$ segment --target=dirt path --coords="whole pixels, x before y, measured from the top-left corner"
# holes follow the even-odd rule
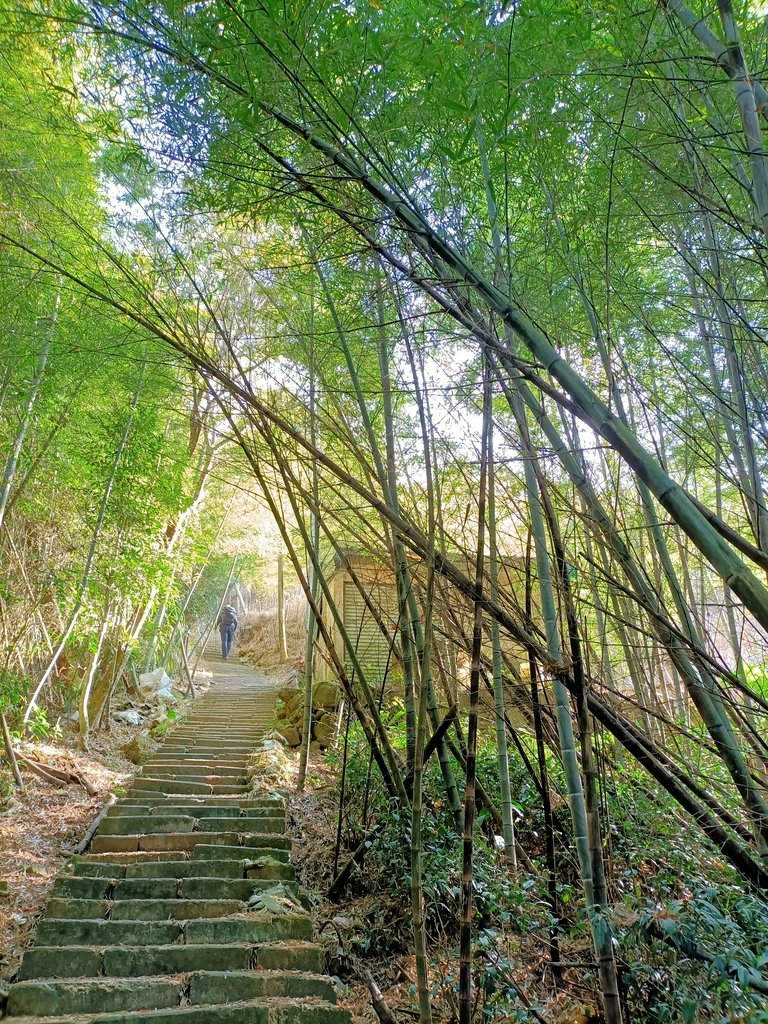
[[[8,1018],[18,1024],[129,1024],[348,1024],[350,1014],[336,1006],[332,983],[320,973],[324,962],[289,861],[290,839],[284,835],[284,803],[276,794],[252,795],[246,776],[246,760],[271,720],[276,692],[271,680],[235,660],[225,662],[215,655],[206,657],[215,683],[135,778],[128,793],[108,812],[86,855],[72,860],[54,885],[50,902],[8,997]]]

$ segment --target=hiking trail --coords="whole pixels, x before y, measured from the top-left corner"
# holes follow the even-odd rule
[[[272,681],[238,660],[223,661],[210,640],[205,655],[215,684],[193,706],[188,717],[171,732],[102,821],[87,854],[73,858],[54,884],[50,901],[8,996],[7,1020],[21,1024],[349,1024],[350,1013],[336,1006],[332,981],[323,974],[323,949],[312,941],[313,923],[289,860],[291,841],[284,833],[284,803],[277,794],[253,795],[247,782],[246,761],[272,720],[277,686]]]

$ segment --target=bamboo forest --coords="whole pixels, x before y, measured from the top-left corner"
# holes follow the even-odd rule
[[[23,1024],[495,1024],[768,1024],[768,4],[745,0],[0,0],[0,1015]]]

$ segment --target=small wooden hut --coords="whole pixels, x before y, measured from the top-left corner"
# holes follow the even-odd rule
[[[336,557],[327,579],[333,602],[340,613],[346,632],[354,644],[357,657],[370,682],[381,682],[393,664],[392,637],[397,643],[398,609],[396,581],[391,566],[369,555],[351,551]],[[454,588],[437,587],[434,622],[437,630],[452,633],[457,626],[471,636],[471,604],[462,598]],[[522,559],[507,559],[499,561],[498,574],[503,606],[509,611],[521,615],[525,581],[525,567]],[[319,639],[315,649],[314,674],[317,682],[336,681],[332,660],[324,643]],[[338,628],[323,599],[321,609],[337,654],[351,675],[352,665]],[[526,653],[505,637],[502,642],[508,654],[518,661],[524,659]],[[471,579],[475,569],[468,560],[459,558],[456,564]],[[415,562],[411,567],[415,580],[423,585],[423,565]]]
[[[366,674],[373,680],[383,680],[392,659],[391,637],[395,636],[398,616],[396,582],[391,568],[368,555],[351,552],[336,557],[334,567],[327,580],[332,599],[341,616],[345,630],[354,643],[357,657]],[[337,654],[351,675],[352,665],[338,628],[323,599],[321,603],[321,610]],[[315,649],[314,674],[318,682],[336,680],[329,652],[319,639]]]

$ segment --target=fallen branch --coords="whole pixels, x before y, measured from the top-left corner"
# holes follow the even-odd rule
[[[670,934],[664,931],[657,921],[652,920],[644,928],[648,935],[660,941],[684,956],[707,964],[727,979],[735,982],[742,988],[750,987],[764,994],[768,994],[768,979],[757,969],[744,964],[728,960],[722,955],[717,956],[704,949],[692,938],[685,936]]]
[[[30,760],[20,753],[16,752],[16,756],[24,768],[50,784],[61,788],[65,788],[67,783],[49,773],[40,765],[36,762]]]
[[[83,787],[90,796],[98,795],[99,789],[80,774],[66,771],[38,762],[26,755],[16,752],[17,758],[21,760],[22,764],[45,781],[64,787],[70,784],[77,784]]]
[[[389,1006],[377,984],[369,971],[363,968],[358,968],[361,976],[368,986],[371,996],[373,1008],[382,1024],[399,1024],[398,1020]]]
[[[109,798],[101,810],[88,829],[84,837],[73,851],[73,855],[78,855],[84,853],[90,844],[94,836],[111,807],[117,802],[116,794],[110,793]]]
[[[338,898],[352,877],[356,868],[362,861],[367,851],[381,831],[381,826],[377,826],[368,832],[355,849],[350,857],[341,869],[330,885],[327,894],[328,899],[334,901]]]

